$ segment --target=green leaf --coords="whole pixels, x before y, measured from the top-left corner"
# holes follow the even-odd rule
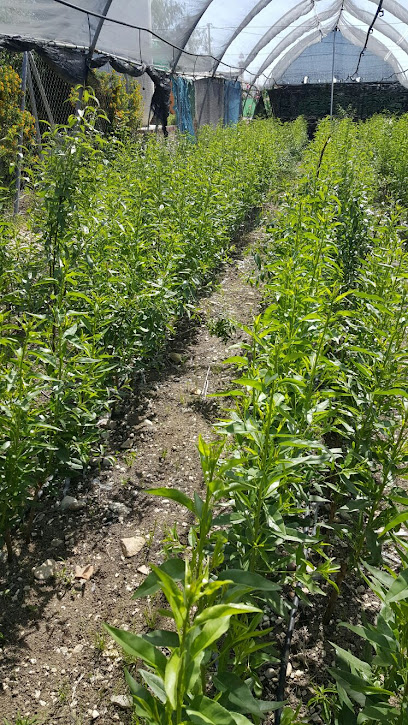
[[[153,488],[151,489],[145,489],[144,491],[145,493],[157,496],[161,496],[165,498],[173,500],[185,507],[192,512],[195,513],[195,509],[193,501],[189,498],[183,492],[176,489],[166,488]]]
[[[406,569],[402,572],[401,572],[390,588],[385,597],[385,601],[387,604],[399,601],[408,598],[408,569]]]
[[[218,580],[230,580],[236,584],[240,584],[259,591],[278,591],[282,588],[279,584],[270,581],[261,575],[259,574],[253,573],[239,569],[228,569],[218,574]]]
[[[223,360],[223,364],[238,364],[246,366],[248,365],[248,360],[246,357],[240,356],[233,356]]]
[[[365,717],[377,722],[390,724],[390,718],[399,716],[402,713],[398,709],[387,703],[380,703],[382,704],[371,705],[366,705],[361,714]]]
[[[197,627],[192,629],[189,634],[190,638],[192,639],[190,647],[190,656],[194,657],[203,650],[208,648],[212,643],[218,639],[228,630],[230,622],[230,617],[222,617],[218,619],[211,619],[205,623],[201,630]],[[194,639],[192,638],[196,635]]]
[[[329,643],[335,648],[338,658],[347,664],[368,676],[372,674],[371,668],[369,664],[359,659],[346,650],[337,645],[332,642]]]
[[[244,377],[232,381],[234,382],[241,385],[247,387],[253,388],[259,391],[262,391],[264,387],[261,381]]]
[[[231,672],[223,672],[217,675],[214,675],[213,680],[215,685],[219,691],[226,694],[228,699],[233,705],[238,706],[240,712],[252,714],[259,718],[263,718],[265,712],[276,710],[283,706],[283,702],[268,702],[256,699],[246,683],[242,682],[238,676]]]
[[[148,641],[152,644],[158,647],[166,647],[170,649],[174,649],[178,647],[180,643],[179,636],[177,632],[165,630],[155,630],[142,635],[143,638]]]
[[[166,703],[166,692],[164,686],[164,682],[162,678],[155,674],[145,670],[139,668],[138,672],[146,683],[150,688],[156,697],[164,704]]]
[[[63,339],[69,337],[74,336],[77,331],[78,327],[77,323],[75,323],[65,331],[63,335]]]
[[[392,652],[396,652],[398,648],[396,640],[384,634],[373,627],[364,627],[361,625],[353,625],[346,623],[340,623],[340,626],[343,626],[354,632],[374,645],[378,645],[382,651],[386,649]]]
[[[392,396],[401,396],[407,398],[408,398],[408,391],[405,390],[401,388],[393,388],[391,389],[381,390],[379,389],[375,390],[373,394],[377,397]]]
[[[159,578],[155,572],[151,572],[133,595],[132,599],[142,598],[140,597],[150,596],[157,592],[161,587],[161,583]],[[160,568],[175,581],[183,581],[185,576],[185,562],[180,559],[170,559],[162,564]]]
[[[184,617],[186,609],[182,593],[173,579],[161,569],[151,564],[151,568],[157,575],[161,583],[161,588],[169,604],[177,626],[179,630],[183,627]]]
[[[142,659],[146,663],[163,675],[167,663],[167,659],[160,650],[155,647],[140,636],[104,624],[105,628],[126,653],[138,659]]]
[[[187,708],[187,713],[194,725],[237,725],[237,721],[242,725],[251,725],[249,720],[238,720],[234,719],[234,713],[230,712],[218,703],[204,696],[202,696],[193,701],[190,708]]]
[[[393,529],[400,524],[408,520],[408,510],[398,514],[392,519],[388,523],[378,535],[379,538],[383,537],[387,532]]]
[[[194,625],[200,625],[207,621],[223,617],[228,617],[239,614],[261,612],[261,610],[251,605],[240,604],[236,604],[224,604],[216,605],[207,608],[196,617],[194,621]]]
[[[137,715],[153,722],[154,722],[155,718],[157,723],[156,713],[157,707],[156,702],[150,692],[136,682],[129,672],[125,668],[125,677],[131,693],[133,697],[134,708]]]
[[[347,671],[334,668],[329,668],[329,671],[337,681],[339,681],[349,695],[357,702],[363,706],[365,703],[365,695],[370,694],[391,696],[393,693],[380,687],[375,686],[366,681],[364,678]]]
[[[178,651],[174,651],[168,661],[166,666],[164,680],[165,690],[169,701],[173,709],[176,710],[177,706],[177,696],[178,680],[181,664],[181,659]]]

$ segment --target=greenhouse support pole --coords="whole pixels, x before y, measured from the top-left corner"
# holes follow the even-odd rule
[[[51,128],[55,127],[55,122],[52,113],[46,94],[45,90],[43,85],[33,56],[31,52],[29,52],[30,69],[32,69],[37,86],[40,93],[41,97]]]
[[[34,116],[37,142],[39,150],[40,156],[42,155],[42,141],[39,123],[38,111],[35,96],[30,65],[28,62],[27,73],[27,80],[30,98],[30,102],[32,110]]]
[[[107,1],[102,12],[103,17],[99,19],[98,25],[97,26],[91,43],[89,49],[86,59],[86,65],[83,85],[79,88],[78,98],[76,102],[75,110],[75,114],[78,118],[80,108],[81,108],[84,89],[87,82],[89,69],[98,40],[104,23],[109,10],[113,0],[107,0]]]
[[[24,127],[23,122],[21,128],[19,135],[17,156],[15,190],[16,191],[14,203],[14,216],[19,213],[21,182],[21,162],[23,143]],[[22,94],[20,108],[21,114],[25,112],[26,98],[27,75],[28,61],[28,53],[26,50],[23,54],[22,69],[21,92]]]
[[[330,119],[332,122],[333,116],[333,111],[334,89],[334,75],[335,53],[335,47],[337,30],[337,26],[334,28],[332,57],[331,86],[330,111]]]

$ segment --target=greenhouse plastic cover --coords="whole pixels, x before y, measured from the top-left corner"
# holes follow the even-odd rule
[[[0,10],[0,40],[4,46],[14,50],[33,48],[41,49],[57,65],[73,68],[80,57],[89,64],[93,55],[95,64],[101,64],[104,56],[128,63],[140,70],[147,65],[186,75],[220,75],[243,80],[261,88],[273,86],[306,48],[320,41],[336,27],[348,41],[377,55],[389,64],[402,84],[408,86],[408,0],[384,0],[380,2],[367,0],[94,0],[2,0]]]

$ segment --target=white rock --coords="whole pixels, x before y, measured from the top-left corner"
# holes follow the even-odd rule
[[[121,445],[121,449],[124,450],[133,448],[134,442],[131,438],[127,438]]]
[[[288,661],[286,672],[286,676],[289,678],[292,672],[292,664],[289,662]]]
[[[131,557],[136,555],[142,549],[146,542],[145,538],[140,536],[136,536],[134,537],[124,538],[120,540],[122,551],[125,557]]]
[[[142,574],[147,576],[148,575],[150,571],[149,567],[143,565],[139,567],[138,567],[137,571]]]
[[[129,514],[130,513],[130,509],[124,504],[120,502],[115,501],[108,504],[108,508],[114,513],[119,516],[125,516]]]
[[[35,578],[40,581],[47,581],[54,577],[56,569],[56,562],[52,559],[47,559],[44,563],[38,566],[32,568],[32,570]]]
[[[275,674],[275,670],[271,667],[265,671],[265,675],[266,679],[271,679],[273,678]]]
[[[147,418],[133,428],[135,429],[133,430],[137,431],[148,428],[152,428],[154,425],[152,421]]]
[[[64,543],[63,539],[53,538],[50,544],[50,548],[57,548],[63,545]]]
[[[62,500],[60,507],[62,511],[76,511],[84,508],[85,504],[83,501],[79,501],[74,497],[66,495]]]
[[[110,702],[115,705],[123,709],[127,709],[132,707],[132,699],[130,696],[124,695],[112,695],[110,699]]]

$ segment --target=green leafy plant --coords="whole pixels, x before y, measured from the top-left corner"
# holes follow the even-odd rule
[[[382,602],[381,610],[376,619],[375,626],[371,624],[361,625],[342,624],[364,640],[365,646],[365,659],[360,659],[335,644],[338,666],[330,671],[336,682],[340,705],[340,711],[336,719],[337,725],[343,725],[363,722],[372,723],[380,723],[387,722],[393,725],[404,725],[408,716],[408,654],[407,650],[408,592],[408,569],[404,569],[399,575],[392,575],[371,567],[367,567],[366,581]]]
[[[205,577],[196,578],[190,565],[179,560],[171,560],[161,567],[152,566],[152,573],[136,592],[135,597],[145,596],[161,589],[167,600],[170,610],[162,610],[162,615],[171,618],[175,626],[175,631],[158,630],[141,637],[106,625],[107,630],[128,654],[143,662],[145,668],[137,670],[147,688],[139,683],[128,672],[126,676],[133,698],[136,714],[146,723],[166,725],[170,723],[192,722],[200,724],[221,722],[242,725],[249,722],[244,713],[252,713],[259,724],[265,712],[276,707],[276,703],[265,703],[254,698],[249,687],[234,674],[220,671],[212,676],[213,683],[218,692],[217,697],[209,697],[207,693],[207,670],[211,667],[210,660],[216,658],[220,639],[228,630],[232,616],[259,611],[255,607],[243,603],[232,602],[203,607],[202,602],[214,596],[214,592],[227,588],[228,581],[210,581]],[[163,646],[170,653],[166,656],[162,651]]]

